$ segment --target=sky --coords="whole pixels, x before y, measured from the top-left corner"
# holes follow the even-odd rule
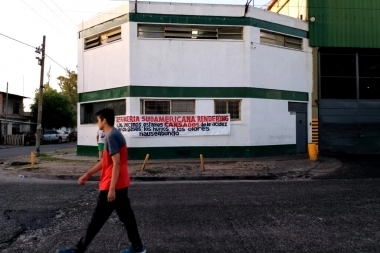
[[[57,77],[65,74],[64,68],[77,71],[77,24],[98,14],[124,4],[126,0],[1,0],[0,6],[0,91],[5,92],[8,81],[8,92],[14,94],[21,95],[31,98],[24,100],[25,111],[30,111],[29,107],[33,100],[36,88],[38,89],[40,81],[40,67],[36,58],[42,55],[35,53],[35,48],[42,44],[43,35],[46,35],[46,55],[45,65],[44,84],[48,79],[47,74],[50,69],[50,83],[53,88],[60,90],[57,81]],[[160,0],[156,2],[184,2],[199,3],[222,4],[237,4],[244,5],[247,0]],[[255,7],[262,8],[271,0],[254,0]],[[2,35],[5,35],[27,44],[21,44]]]

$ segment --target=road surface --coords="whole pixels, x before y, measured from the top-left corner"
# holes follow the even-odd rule
[[[0,151],[0,159],[3,159],[12,157],[28,155],[33,151],[35,150],[35,146],[16,146],[18,147],[5,148],[1,148]],[[76,142],[71,142],[69,143],[55,144],[51,144],[41,145],[40,147],[40,151],[43,152],[48,152],[58,150],[71,148],[75,148],[77,144]]]
[[[288,181],[232,182],[210,182],[134,183],[129,191],[141,234],[149,252],[155,253],[180,252],[190,253],[206,252],[210,253],[229,252],[239,253],[256,252],[364,252],[380,252],[380,179],[361,179],[356,180]],[[0,252],[53,252],[58,248],[74,245],[79,237],[84,233],[95,203],[97,195],[96,182],[82,187],[68,181],[47,181],[25,178],[10,179],[2,177],[0,181]],[[126,233],[114,214],[96,238],[88,252],[96,253],[113,253],[128,245]]]

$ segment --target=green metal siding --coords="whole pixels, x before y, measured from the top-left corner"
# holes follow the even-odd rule
[[[315,22],[309,22],[309,37],[310,46],[315,47],[341,47],[364,48],[380,48],[380,0],[308,0],[309,12],[309,18],[314,17],[316,18]]]

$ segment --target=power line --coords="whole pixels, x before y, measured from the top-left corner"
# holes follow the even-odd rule
[[[65,12],[63,11],[62,10],[53,0],[50,1],[65,15],[75,26],[77,25],[71,18],[67,16]]]
[[[0,33],[0,35],[1,35],[17,42],[32,48],[35,49],[37,48],[31,45],[21,41],[13,38],[4,34]],[[66,70],[66,68],[65,68],[60,64],[48,55],[46,54],[44,55],[47,57],[63,69]]]
[[[42,0],[41,1],[53,14],[57,14]],[[60,16],[56,15],[64,24],[65,22],[65,26],[66,24],[68,28],[71,29],[69,26]]]
[[[59,66],[63,69],[66,70],[66,68],[65,68],[61,65],[48,55],[46,54],[44,55],[47,57]]]
[[[31,47],[35,49],[36,47],[33,46],[18,40],[8,36],[4,34],[0,33],[0,35],[1,35],[15,41],[25,45]]]
[[[31,9],[38,15],[46,22],[53,28],[55,29],[53,30],[59,31],[57,30],[56,29],[56,28],[52,26],[53,25],[49,22],[41,15],[34,9],[28,4],[23,0],[21,1],[23,2]]]

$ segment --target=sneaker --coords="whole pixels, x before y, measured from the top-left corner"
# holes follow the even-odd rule
[[[146,248],[143,246],[139,246],[141,247],[135,248],[123,249],[123,250],[119,252],[121,253],[146,253]]]
[[[79,252],[75,249],[60,249],[56,252],[59,253],[76,253]]]

